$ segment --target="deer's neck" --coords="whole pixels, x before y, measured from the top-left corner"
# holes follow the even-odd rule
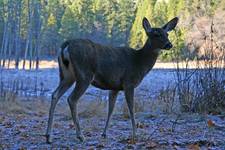
[[[152,42],[147,41],[143,47],[142,49],[141,47],[141,49],[137,51],[137,58],[138,64],[139,64],[144,67],[144,69],[150,70],[154,65],[156,61],[160,51],[161,50],[157,48],[157,47],[152,44],[149,44]]]
[[[162,50],[160,49],[159,49],[157,45],[151,42],[149,38],[144,45],[140,50],[140,53],[147,55],[157,55],[158,56],[160,51]]]

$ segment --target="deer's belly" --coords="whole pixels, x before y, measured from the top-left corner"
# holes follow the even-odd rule
[[[122,89],[122,84],[119,80],[113,79],[106,79],[103,77],[97,76],[96,75],[91,83],[92,85],[98,88],[106,90],[122,90],[123,88]]]

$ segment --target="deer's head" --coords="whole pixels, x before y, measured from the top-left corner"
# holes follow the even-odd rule
[[[173,46],[168,38],[168,32],[172,31],[176,26],[178,22],[178,17],[175,17],[166,24],[161,28],[152,28],[149,22],[146,17],[143,20],[143,26],[145,30],[148,37],[147,43],[156,49],[164,49],[168,50],[172,48]]]

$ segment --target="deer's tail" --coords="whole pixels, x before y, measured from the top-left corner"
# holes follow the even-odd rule
[[[65,66],[67,69],[69,66],[69,61],[65,56],[67,52],[67,57],[68,55],[68,51],[69,41],[64,42],[61,46],[61,56],[62,62]]]
[[[59,72],[60,79],[61,81],[65,78],[66,74],[66,72],[69,68],[69,62],[70,64],[69,60],[69,56],[68,51],[69,41],[64,42],[61,46],[61,50],[60,54],[58,58]]]

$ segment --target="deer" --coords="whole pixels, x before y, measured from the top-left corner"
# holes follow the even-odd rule
[[[61,46],[61,51],[58,57],[59,73],[59,79],[60,77],[59,85],[53,93],[49,113],[48,124],[46,134],[46,143],[52,143],[51,133],[54,111],[57,103],[62,95],[75,83],[75,87],[67,99],[71,113],[72,118],[76,131],[76,137],[82,142],[85,140],[80,127],[77,109],[78,101],[90,85],[105,90],[109,90],[108,99],[108,111],[107,118],[102,136],[106,139],[106,133],[119,91],[123,91],[128,108],[132,127],[131,139],[132,143],[135,143],[136,131],[136,127],[134,109],[134,89],[138,86],[145,76],[153,67],[161,50],[170,50],[173,46],[168,37],[168,32],[174,30],[178,22],[178,17],[174,18],[160,28],[152,28],[147,18],[143,17],[142,24],[147,36],[147,39],[143,47],[139,49],[135,49],[128,47],[113,47],[99,44],[87,39],[73,39],[65,41]]]

